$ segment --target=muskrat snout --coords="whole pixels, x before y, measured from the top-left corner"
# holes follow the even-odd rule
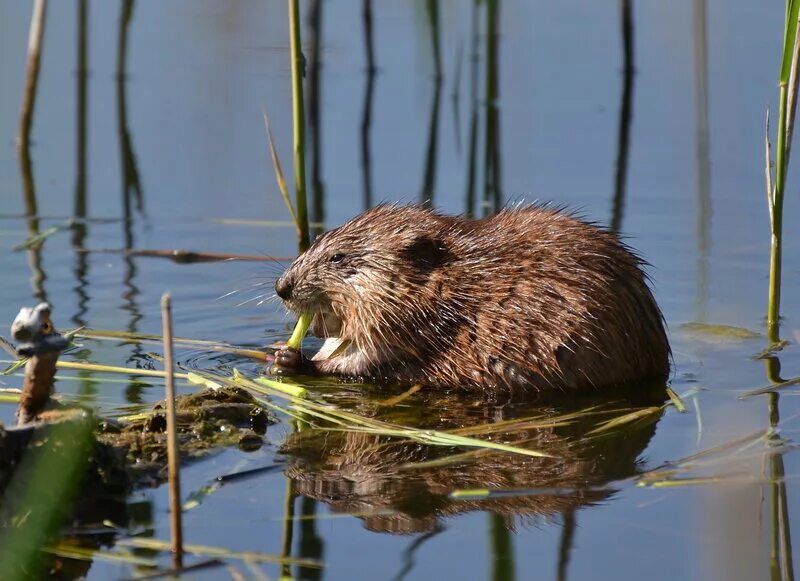
[[[281,299],[286,300],[291,299],[294,286],[291,280],[287,275],[283,275],[276,281],[275,286],[275,290],[277,294]]]

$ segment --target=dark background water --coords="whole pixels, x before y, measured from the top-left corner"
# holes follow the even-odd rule
[[[159,333],[159,296],[172,291],[177,335],[257,345],[286,335],[290,320],[274,301],[239,303],[269,291],[271,271],[261,263],[177,264],[164,259],[76,253],[75,247],[172,249],[291,256],[296,248],[269,159],[262,117],[267,109],[287,177],[291,172],[291,104],[286,4],[282,2],[136,2],[127,27],[121,18],[124,2],[52,2],[49,6],[31,155],[42,230],[82,213],[97,221],[52,235],[39,253],[11,251],[28,236],[21,174],[14,143],[24,73],[30,3],[2,0],[0,12],[0,320],[6,328],[20,307],[45,297],[53,303],[56,325]],[[761,332],[766,311],[769,229],[764,190],[764,114],[775,107],[784,12],[782,2],[690,1],[631,3],[634,75],[624,75],[622,2],[499,2],[496,173],[503,201],[545,199],[579,208],[588,219],[616,226],[651,264],[656,295],[670,327],[675,359],[673,386],[679,393],[696,385],[704,388],[686,415],[668,411],[638,455],[640,467],[651,468],[768,427],[766,399],[736,400],[740,391],[768,384],[763,363],[750,358],[767,345],[764,337],[743,340],[684,330],[684,322],[734,325]],[[325,191],[324,225],[331,228],[360,212],[367,202],[420,200],[426,193],[445,212],[465,212],[470,167],[475,166],[478,200],[484,192],[487,105],[485,100],[486,4],[437,1],[442,70],[438,94],[427,2],[373,3],[376,75],[367,75],[360,1],[323,1],[319,50],[320,92],[318,174]],[[571,514],[576,523],[566,572],[569,578],[765,579],[770,571],[769,487],[760,482],[739,482],[652,490],[619,481],[616,493]],[[491,513],[474,510],[441,520],[443,531],[431,537],[373,533],[357,517],[321,519],[314,526],[324,551],[324,578],[393,578],[412,560],[407,579],[491,577],[498,560]],[[277,473],[223,489],[185,517],[189,541],[231,548],[279,552],[286,478]],[[517,528],[510,541],[517,578],[556,577],[568,519],[557,512]],[[796,180],[789,179],[783,289],[783,336],[793,342],[780,355],[784,378],[798,370],[800,238],[791,218],[797,213]],[[222,472],[270,461],[289,427],[270,430],[272,446],[250,456],[232,450],[185,469],[185,490],[196,488]],[[133,390],[119,383],[99,383],[96,398],[109,412],[125,402],[159,400],[160,389]],[[86,342],[93,361],[136,366],[146,349],[106,342]],[[135,497],[151,507],[156,537],[167,538],[166,491],[158,488]],[[798,455],[784,454],[790,524],[798,523]],[[789,389],[780,400],[783,437],[797,438],[798,391]],[[762,458],[730,459],[707,472],[762,477]],[[127,576],[128,567],[97,562],[89,578]],[[472,91],[472,17],[478,15],[477,91]],[[472,112],[478,116],[476,162],[469,164]],[[309,550],[310,530],[298,526],[296,555]],[[126,31],[125,76],[119,77],[120,40]],[[303,30],[305,56],[313,64],[310,27]],[[229,223],[227,218],[284,222],[280,225]],[[80,38],[87,42],[85,68],[79,62]],[[59,391],[75,391],[76,382],[61,381]],[[9,422],[14,409],[3,405],[0,417]],[[371,161],[365,174],[364,146]],[[22,380],[3,378],[11,388]]]

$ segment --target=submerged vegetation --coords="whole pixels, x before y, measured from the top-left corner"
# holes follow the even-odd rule
[[[123,225],[124,248],[87,248],[88,226],[103,220],[90,217],[86,202],[87,148],[88,2],[78,0],[77,176],[73,214],[49,228],[36,197],[31,142],[45,27],[47,0],[33,2],[27,65],[17,142],[25,216],[24,240],[12,250],[27,254],[34,300],[61,302],[54,292],[47,293],[43,249],[69,230],[76,258],[78,309],[64,335],[71,344],[53,368],[58,388],[77,382],[74,393],[56,393],[47,412],[36,411],[20,428],[0,427],[0,579],[37,577],[50,566],[68,578],[82,577],[93,563],[114,563],[129,575],[158,577],[219,568],[233,579],[270,577],[320,579],[329,556],[317,526],[324,519],[358,519],[367,531],[417,536],[403,552],[399,579],[413,569],[418,549],[442,533],[455,516],[484,511],[491,578],[513,580],[518,567],[514,533],[525,527],[559,524],[556,571],[565,580],[574,553],[580,512],[631,494],[701,488],[718,494],[727,485],[754,485],[764,498],[771,579],[793,580],[792,499],[786,484],[796,477],[783,459],[798,448],[780,413],[780,393],[796,394],[800,378],[783,377],[779,358],[800,340],[780,331],[784,215],[797,88],[800,3],[787,0],[773,171],[767,118],[765,172],[771,234],[766,332],[698,319],[672,326],[673,336],[726,354],[742,347],[766,365],[767,386],[705,384],[681,352],[673,386],[650,393],[561,394],[536,401],[488,401],[406,385],[373,386],[319,378],[279,378],[264,373],[272,347],[229,344],[208,325],[209,340],[139,332],[140,320],[157,305],[138,305],[137,266],[152,258],[169,258],[182,266],[234,261],[272,261],[276,271],[291,258],[196,250],[155,250],[136,247],[133,224],[144,212],[143,184],[128,125],[126,87],[129,34],[135,2],[121,2],[115,77],[119,125],[123,218],[106,222]],[[503,190],[501,108],[503,25],[511,8],[499,0],[474,0],[469,7],[469,25],[457,40],[452,79],[446,74],[450,36],[444,26],[445,5],[435,0],[420,2],[420,35],[429,54],[430,107],[424,109],[420,204],[434,204],[441,167],[442,84],[451,81],[459,151],[461,84],[469,85],[464,211],[469,216],[485,216],[509,201]],[[294,197],[290,193],[277,151],[289,137],[272,129],[281,112],[264,106],[266,139],[278,188],[289,214],[260,222],[284,237],[293,225],[299,254],[309,247],[312,231],[321,232],[334,197],[321,181],[322,65],[336,55],[322,51],[323,2],[287,0],[286,92],[290,90]],[[192,519],[186,518],[186,541],[166,539],[161,516],[133,517],[135,500],[146,486],[160,486],[170,472],[172,498],[169,513],[178,532],[181,513],[202,514],[221,497],[251,509],[250,497],[269,499],[258,519],[280,521],[280,540],[272,551],[249,550],[251,539],[234,538],[211,547]],[[622,233],[630,163],[635,77],[633,2],[619,3],[621,84],[609,228]],[[364,206],[378,201],[373,182],[373,100],[380,83],[378,56],[383,38],[372,1],[363,0],[360,13],[365,60],[365,81],[358,136]],[[85,289],[91,257],[122,261],[128,329],[90,329]],[[699,163],[709,165],[704,0],[695,3]],[[728,409],[767,397],[767,422],[754,430],[730,421],[723,437],[709,438],[707,402]],[[692,444],[648,458],[658,424],[679,423]],[[184,466],[212,458],[201,478],[191,471],[189,493],[180,493],[178,454],[167,460],[169,442],[180,449]],[[28,357],[18,356],[10,342],[2,340],[10,354],[0,378],[25,386]],[[285,344],[299,350],[312,322],[304,313]],[[708,167],[698,169],[699,215],[708,210]],[[699,263],[708,258],[707,216],[698,216]],[[26,392],[9,388],[0,392],[0,404],[19,404]],[[674,497],[649,495],[636,509]],[[229,228],[253,226],[253,220],[226,220]],[[126,405],[107,394],[124,385]],[[110,487],[97,474],[122,477]],[[23,459],[8,456],[22,440]],[[306,153],[311,154],[310,192],[307,184]],[[120,349],[131,350],[127,361],[118,365]],[[222,522],[219,530],[237,529],[237,522]],[[304,43],[300,32],[306,23],[311,40]],[[269,478],[285,478],[283,492]]]

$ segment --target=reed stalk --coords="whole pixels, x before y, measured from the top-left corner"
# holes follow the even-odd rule
[[[308,213],[306,201],[305,157],[305,116],[302,79],[305,61],[301,51],[300,19],[299,12],[299,0],[288,0],[289,16],[291,73],[292,83],[292,117],[293,121],[296,223],[298,228],[298,247],[300,254],[309,248],[310,243]],[[299,318],[292,335],[288,342],[288,346],[299,349],[303,338],[306,334],[311,322],[311,315],[303,314]]]
[[[783,204],[785,184],[788,166],[788,145],[791,140],[789,112],[794,109],[794,96],[796,92],[797,75],[791,75],[797,60],[795,48],[798,25],[798,11],[800,3],[794,0],[787,0],[782,62],[780,71],[778,120],[774,185],[771,184],[769,166],[767,167],[768,201],[770,213],[771,231],[768,310],[767,322],[769,339],[772,343],[779,341],[779,325],[781,290]],[[788,102],[790,92],[792,96],[792,102]],[[790,77],[795,85],[790,87]]]
[[[17,140],[18,144],[22,147],[27,148],[31,129],[38,84],[44,28],[47,4],[47,0],[35,0],[30,25],[26,74]]]
[[[175,405],[174,368],[171,310],[171,296],[167,293],[162,296],[161,303],[162,319],[164,342],[164,362],[166,377],[166,405],[168,460],[169,499],[170,511],[171,537],[171,549],[173,561],[173,568],[177,570],[182,568],[183,554],[182,513],[180,497],[180,457],[178,444]]]
[[[302,78],[303,80],[304,58],[301,51],[300,19],[299,14],[299,0],[288,0],[289,14],[290,42],[291,73],[292,85],[292,111],[294,147],[295,195],[296,213],[299,230],[298,237],[298,245],[301,253],[307,249],[310,244],[306,198],[305,158],[305,117]]]

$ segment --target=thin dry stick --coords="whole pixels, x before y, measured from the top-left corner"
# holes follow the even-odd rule
[[[179,454],[175,410],[174,366],[171,313],[171,298],[168,292],[162,296],[161,302],[163,334],[164,340],[164,363],[166,375],[166,405],[167,427],[168,461],[169,495],[173,565],[174,569],[181,569],[183,552],[180,492]]]
[[[31,129],[36,96],[41,58],[41,51],[47,0],[36,0],[34,4],[30,26],[27,62],[27,70],[24,88],[21,114],[17,138],[18,145],[27,146]]]

